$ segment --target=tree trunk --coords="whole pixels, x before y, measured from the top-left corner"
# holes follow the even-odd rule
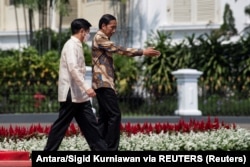
[[[30,37],[30,41],[28,42],[30,42],[30,46],[31,46],[35,45],[33,43],[33,11],[30,7],[28,10],[29,24]]]
[[[15,2],[14,0],[14,5],[15,9],[14,7],[15,11],[15,15],[17,30],[18,44],[20,50],[20,40],[19,27],[18,17],[17,12],[17,7]]]
[[[61,49],[61,38],[62,26],[63,16],[60,12],[60,14],[59,18],[60,16],[59,21],[59,29],[58,36],[59,34],[58,41],[58,52],[60,55]]]
[[[52,18],[53,6],[53,0],[50,0],[50,4],[49,7],[50,5],[49,10],[49,30],[52,30],[51,25]],[[48,50],[52,49],[51,48],[51,31],[49,31],[48,34]]]
[[[26,11],[25,6],[23,0],[22,2],[23,11],[24,17],[24,23],[25,21],[24,25],[25,23],[25,28],[26,40],[26,44],[29,45],[28,42],[28,37],[27,26],[26,15]]]

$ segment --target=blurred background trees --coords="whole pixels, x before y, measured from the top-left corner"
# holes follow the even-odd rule
[[[161,52],[161,56],[156,58],[150,58],[144,57],[143,59],[129,58],[118,55],[113,56],[116,69],[116,87],[119,94],[121,107],[124,113],[133,111],[135,108],[140,114],[171,115],[177,107],[176,92],[176,82],[174,77],[171,72],[183,68],[192,68],[204,72],[199,80],[199,105],[204,114],[237,114],[236,112],[250,116],[250,42],[249,25],[247,25],[243,32],[237,32],[234,26],[234,19],[230,7],[226,4],[223,18],[224,22],[219,29],[214,31],[209,34],[203,34],[197,37],[194,35],[185,37],[183,40],[177,43],[173,41],[171,32],[164,32],[160,31],[149,33],[149,37],[144,46],[154,47]],[[25,0],[15,1],[15,6],[23,5],[29,9],[28,23],[29,27],[29,31],[33,31],[32,25],[33,11],[38,10],[41,15],[40,31],[30,32],[30,48],[25,48],[21,51],[13,50],[0,51],[0,77],[1,91],[0,97],[2,112],[4,106],[13,107],[19,105],[18,112],[55,112],[57,107],[57,86],[59,55],[62,44],[70,37],[70,33],[69,29],[63,31],[59,28],[57,32],[50,29],[45,20],[49,18],[49,9],[44,7],[44,5],[51,7],[51,5],[42,3],[50,3],[53,1]],[[28,104],[33,104],[34,99],[32,95],[39,92],[46,96],[47,101],[43,108],[35,111],[33,106],[27,108]],[[61,19],[66,16],[70,9],[70,5],[67,0],[63,1],[56,1],[56,7],[60,14]],[[121,12],[116,9],[119,14],[120,26],[121,28],[128,20],[125,13],[127,7],[125,3],[121,3]],[[91,67],[91,51],[89,45],[84,44],[84,49],[86,64]],[[130,30],[123,29],[117,38],[121,39],[120,44],[126,45],[126,38]],[[237,41],[230,41],[230,39],[241,33]],[[246,14],[250,15],[250,6],[245,9]],[[6,111],[13,111],[15,110],[7,107]],[[28,91],[28,87],[33,89]],[[238,106],[243,107],[240,110]]]

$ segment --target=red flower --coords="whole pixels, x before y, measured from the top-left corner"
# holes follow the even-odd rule
[[[146,122],[142,124],[138,123],[134,124],[132,124],[129,122],[125,124],[120,124],[120,129],[121,133],[125,133],[129,136],[132,134],[142,133],[146,134],[153,133],[157,133],[157,134],[161,132],[165,133],[170,132],[182,132],[189,133],[190,131],[199,132],[207,131],[212,130],[216,130],[222,128],[236,128],[236,125],[225,124],[223,121],[220,124],[218,118],[215,118],[213,122],[211,120],[209,116],[208,119],[205,123],[204,120],[198,121],[191,119],[187,122],[186,122],[182,119],[178,121],[178,123],[151,123]],[[0,127],[0,137],[22,138],[35,136],[39,134],[43,134],[47,135],[49,133],[51,126],[41,126],[41,124],[36,124],[38,125],[31,125],[28,129],[27,127],[15,126],[15,128],[13,128],[11,124],[9,128],[4,127]],[[75,135],[81,133],[80,128],[75,126],[75,124],[71,123],[65,135],[68,136]]]
[[[41,105],[41,101],[42,101],[47,97],[39,92],[35,93],[37,94],[34,94],[33,98],[35,99],[35,105],[34,103],[35,108],[39,108]]]
[[[38,91],[35,95],[34,93],[34,97],[33,95],[34,99],[39,100],[43,100],[47,97],[39,92]]]

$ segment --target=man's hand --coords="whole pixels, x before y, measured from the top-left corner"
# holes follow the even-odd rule
[[[147,48],[143,50],[143,55],[148,56],[156,57],[160,56],[161,53],[153,48],[151,47]]]
[[[91,88],[87,90],[86,93],[87,93],[89,97],[95,97],[96,95],[95,91]]]

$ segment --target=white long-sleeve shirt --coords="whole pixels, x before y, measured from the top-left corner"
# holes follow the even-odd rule
[[[89,96],[87,95],[86,90],[90,89],[91,87],[92,86],[88,85],[84,78],[85,78],[86,70],[85,60],[84,58],[82,44],[80,40],[73,36],[71,36],[71,37],[64,45],[61,55],[59,69],[59,73],[58,94],[58,102],[62,102],[66,101],[67,95],[70,88],[71,92],[72,102],[78,103],[83,102],[90,100]]]

